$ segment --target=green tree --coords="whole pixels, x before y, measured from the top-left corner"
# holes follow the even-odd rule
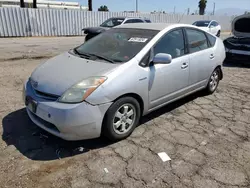
[[[199,3],[199,15],[204,15],[205,13],[206,6],[207,4],[207,0],[200,0]]]
[[[105,5],[101,6],[98,8],[98,11],[103,11],[108,12],[109,10],[107,6]]]
[[[92,0],[88,0],[88,7],[89,11],[92,11]]]

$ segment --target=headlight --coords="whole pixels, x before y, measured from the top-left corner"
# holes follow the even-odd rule
[[[91,77],[78,83],[70,88],[60,97],[58,101],[64,103],[79,103],[86,99],[89,95],[103,83],[104,83],[107,78],[105,77]]]

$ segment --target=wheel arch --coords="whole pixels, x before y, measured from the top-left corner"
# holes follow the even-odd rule
[[[120,98],[127,97],[132,97],[137,100],[140,106],[141,114],[139,115],[142,115],[144,110],[144,103],[142,97],[135,93],[128,93],[124,94],[116,98],[113,102],[114,102],[120,99]]]
[[[219,69],[220,75],[220,80],[224,79],[223,78],[223,74],[221,65],[219,65],[213,70]]]

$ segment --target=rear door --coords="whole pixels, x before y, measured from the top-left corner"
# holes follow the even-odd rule
[[[210,47],[210,44],[205,33],[203,31],[191,28],[185,28],[187,40],[189,53],[189,59],[190,69],[189,82],[190,88],[191,90],[200,88],[204,86],[205,86],[214,66],[214,58],[213,48]]]

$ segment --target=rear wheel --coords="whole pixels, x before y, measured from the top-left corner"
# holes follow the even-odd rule
[[[140,106],[137,100],[131,97],[123,97],[125,98],[121,98],[114,102],[108,110],[105,116],[102,129],[102,134],[112,141],[116,141],[124,139],[130,135],[136,127],[138,125],[140,117],[141,112],[140,111]]]
[[[221,73],[220,69],[218,68],[216,68],[211,75],[208,83],[206,88],[206,92],[207,94],[211,94],[215,92],[219,84]]]

